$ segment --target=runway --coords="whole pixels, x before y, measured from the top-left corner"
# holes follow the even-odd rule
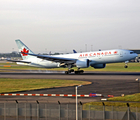
[[[125,94],[125,95],[129,94],[133,94],[139,92],[140,89],[137,87],[139,86],[138,82],[135,81],[136,78],[140,78],[140,73],[130,72],[132,73],[116,72],[86,72],[83,74],[78,75],[72,74],[66,75],[61,71],[55,71],[47,73],[43,71],[37,72],[39,71],[21,71],[15,72],[1,72],[0,74],[0,78],[23,78],[27,79],[31,78],[38,79],[38,78],[45,79],[63,79],[65,83],[65,80],[76,80],[89,81],[93,83],[89,85],[84,85],[83,87],[79,87],[78,90],[78,94],[86,94],[95,93],[102,94],[105,96],[109,95],[120,96],[121,94]],[[56,103],[59,101],[63,103],[73,103],[75,102],[75,98],[71,97],[72,98],[66,97],[22,97],[18,96],[14,97],[10,96],[4,97],[5,96],[0,96],[0,101],[6,101],[4,100],[11,101],[17,100],[21,102],[27,101],[34,102],[36,101],[34,100],[38,100],[42,102]],[[18,93],[31,94],[75,94],[75,86],[71,87],[69,87],[45,89],[29,91],[16,92]],[[98,98],[92,97],[90,98],[79,98],[78,100],[84,103],[86,102],[97,101],[101,99],[102,98]]]

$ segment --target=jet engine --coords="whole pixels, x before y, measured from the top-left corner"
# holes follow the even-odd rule
[[[90,66],[93,67],[96,69],[97,67],[97,69],[100,68],[105,68],[106,66],[106,64],[94,64]]]
[[[85,68],[89,67],[89,59],[80,59],[82,60],[77,60],[76,63],[76,67],[79,68]]]

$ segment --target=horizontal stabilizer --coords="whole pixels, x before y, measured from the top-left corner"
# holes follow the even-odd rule
[[[7,61],[13,62],[17,62],[26,63],[31,63],[31,62],[19,60],[11,60],[7,59]]]

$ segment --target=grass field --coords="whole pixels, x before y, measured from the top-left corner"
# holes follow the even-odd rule
[[[131,103],[132,101],[135,102],[140,102],[140,93],[136,93],[138,94],[129,95],[123,96],[125,97],[120,97],[108,98],[108,99],[107,103],[105,100],[104,104],[105,102],[105,106],[113,106],[122,107],[126,107],[127,106],[126,103],[128,102],[131,107],[139,107],[140,109],[140,103]],[[90,105],[93,106],[99,106],[97,108],[95,107],[92,108],[95,109],[96,109],[100,106],[103,106],[102,102],[92,102],[84,104],[84,108],[87,109],[88,109],[89,104]],[[124,102],[119,102],[122,101]],[[113,102],[114,101],[116,102]]]
[[[105,106],[105,110],[108,111],[112,111],[112,105],[113,107],[113,111],[127,111],[127,103],[117,102],[104,102]],[[90,110],[94,110],[101,111],[103,110],[103,106],[102,102],[93,102],[95,103],[91,102],[93,103],[87,103],[83,105],[83,109],[85,110],[89,110],[90,107]],[[129,103],[131,112],[136,112],[136,106],[137,108],[137,112],[140,112],[140,104],[138,103]]]
[[[48,79],[14,79],[0,78],[0,93],[5,93],[12,92],[23,91],[30,90],[41,89],[48,88],[63,87],[69,86],[82,85],[91,84],[91,82],[80,81],[72,80],[64,80]]]
[[[140,102],[140,93],[138,93],[131,95],[127,95],[123,97],[118,97],[110,98],[107,100],[112,101],[131,101]]]
[[[140,63],[128,63],[128,68],[124,68],[125,63],[111,63],[113,64],[108,64],[107,63],[106,68],[100,69],[95,69],[92,67],[86,68],[82,68],[82,70],[89,71],[104,71],[108,72],[106,71],[121,72],[140,72]],[[0,63],[0,69],[17,69],[32,70],[54,70],[61,71],[65,71],[68,69],[66,68],[60,68],[50,69],[42,68],[38,68],[27,66],[20,66],[15,64],[17,63]],[[77,69],[75,68],[74,68],[75,70]]]

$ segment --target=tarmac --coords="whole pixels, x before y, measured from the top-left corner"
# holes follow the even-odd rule
[[[65,75],[63,71],[41,71],[31,70],[33,71],[28,70],[18,71],[20,70],[15,70],[11,72],[1,72],[0,74],[0,78],[23,78],[27,79],[31,78],[35,79],[39,78],[44,79],[56,79],[71,80],[89,81],[93,83],[92,84],[83,86],[78,88],[78,94],[87,94],[94,93],[101,94],[105,97],[109,96],[107,95],[121,96],[122,94],[127,95],[136,93],[140,92],[140,83],[135,80],[140,77],[140,73],[136,72],[86,72],[82,74],[77,75],[73,74]],[[36,102],[36,100],[40,101],[41,102],[54,103],[58,103],[58,101],[61,103],[75,103],[75,97],[42,97],[16,96],[0,96],[0,102],[15,102],[16,99],[20,102]],[[29,91],[23,91],[17,92],[15,93],[30,94],[75,94],[75,86],[71,86],[73,87],[62,87],[58,88],[42,89],[35,90]],[[88,98],[82,97],[78,97],[78,101],[83,103],[96,101],[100,101],[101,97],[92,97]]]

